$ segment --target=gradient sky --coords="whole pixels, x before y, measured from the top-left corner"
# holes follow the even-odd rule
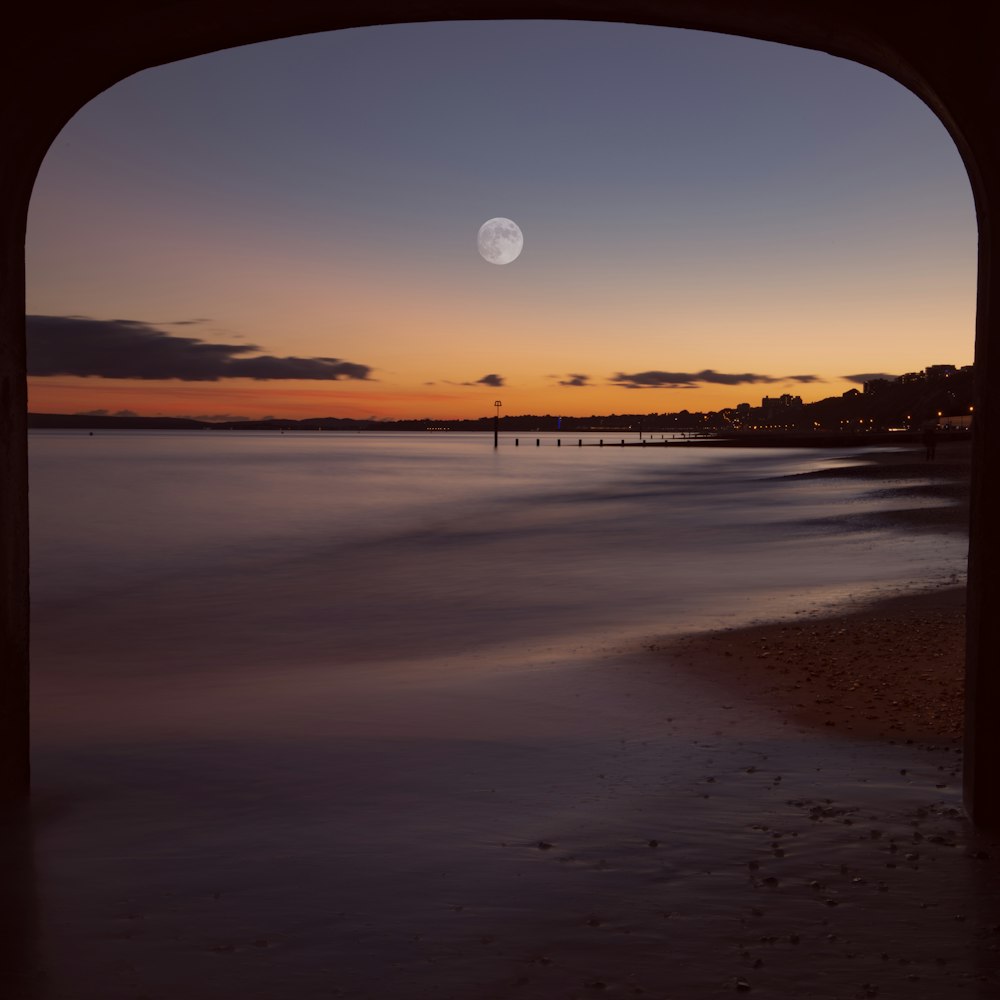
[[[30,401],[31,410],[53,412],[104,410],[173,415],[456,417],[489,415],[500,398],[506,413],[590,414],[714,409],[789,391],[812,400],[845,391],[850,374],[898,374],[938,363],[971,364],[974,328],[976,228],[970,185],[956,149],[941,123],[912,93],[873,70],[819,53],[729,36],[628,25],[509,21],[439,23],[356,29],[239,48],[142,72],[95,99],[62,132],[45,161],[31,203],[28,244],[28,314],[98,320],[46,320],[38,328]],[[493,216],[512,217],[525,233],[524,252],[504,267],[482,261],[474,243],[480,223]],[[262,354],[255,379],[236,363]],[[690,387],[628,388],[648,381]],[[141,370],[145,379],[102,377]]]

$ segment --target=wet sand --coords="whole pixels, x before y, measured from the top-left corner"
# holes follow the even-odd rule
[[[955,587],[922,594],[893,597],[830,618],[819,612],[804,612],[792,621],[685,637],[652,649],[666,653],[672,666],[678,663],[743,700],[777,712],[783,721],[802,727],[826,727],[841,735],[862,739],[918,741],[956,745],[961,741],[963,701],[964,588]]]
[[[482,1000],[489,998],[690,997],[995,997],[1000,989],[1000,844],[974,833],[960,812],[961,589],[951,588],[828,613],[807,608],[789,621],[624,646],[537,654],[367,669],[353,676],[247,674],[237,687],[210,677],[116,680],[116,705],[40,677],[34,838],[12,835],[6,846],[4,921],[6,996],[45,1000],[323,997]],[[869,477],[875,489],[920,490],[914,458],[892,453],[864,472],[833,468],[819,473]],[[936,484],[960,483],[962,458],[940,448]],[[950,501],[943,518],[960,531],[961,505]]]

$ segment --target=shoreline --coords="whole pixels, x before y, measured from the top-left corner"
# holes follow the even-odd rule
[[[682,669],[725,690],[728,697],[777,714],[780,719],[803,730],[816,729],[854,739],[958,745],[962,739],[965,600],[965,587],[951,587],[914,594],[897,595],[831,614],[820,611],[805,612],[795,619],[684,636],[648,647]]]
[[[920,431],[775,431],[705,432],[695,429],[654,431],[629,427],[548,428],[504,428],[500,430],[499,442],[506,445],[543,439],[547,442],[564,439],[568,446],[620,448],[758,448],[823,450],[836,448],[861,449],[920,445]],[[82,436],[101,431],[162,431],[175,433],[181,431],[213,431],[285,434],[311,436],[317,432],[353,437],[375,434],[396,434],[420,436],[427,434],[481,437],[488,440],[494,437],[494,427],[459,428],[443,427],[356,427],[322,426],[322,421],[307,421],[305,426],[295,426],[283,421],[269,422],[209,423],[183,418],[155,418],[81,417],[76,421],[40,419],[60,415],[32,414],[29,432],[74,431]],[[963,430],[946,430],[939,435],[938,444],[960,444],[971,441],[971,432]]]
[[[962,736],[964,683],[965,585],[953,585],[850,603],[837,610],[805,610],[789,619],[679,636],[647,647],[682,669],[759,707],[773,710],[788,724],[856,739],[960,745]],[[877,494],[904,502],[910,498],[938,500],[938,506],[900,506],[865,518],[887,525],[939,533],[968,532],[969,444],[954,442],[932,462],[924,462],[920,451],[873,452],[864,463],[811,471],[789,479],[848,478],[869,481]]]

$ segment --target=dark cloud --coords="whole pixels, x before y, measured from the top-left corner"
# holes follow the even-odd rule
[[[862,374],[845,375],[841,376],[844,380],[855,383],[860,385],[867,381],[881,379],[892,381],[899,376],[882,373],[864,373]]]
[[[585,374],[579,374],[571,373],[564,379],[559,379],[557,384],[561,386],[574,387],[584,387],[589,385],[589,376]]]
[[[174,336],[146,323],[129,320],[97,320],[84,317],[35,316],[27,317],[28,374],[36,376],[71,375],[158,380],[209,381],[241,377],[259,380],[289,379],[300,380],[368,380],[371,367],[328,357],[305,358],[264,356],[243,357],[261,350],[254,345],[212,344],[196,338]]]
[[[609,380],[630,389],[655,388],[693,388],[700,384],[712,384],[735,385],[754,383],[770,383],[781,380],[769,376],[750,373],[738,374],[719,373],[712,370],[704,370],[697,373],[689,373],[654,371],[649,371],[630,374],[619,373]]]
[[[810,375],[773,376],[751,373],[733,374],[717,372],[711,369],[695,373],[649,371],[629,374],[620,372],[608,381],[630,389],[660,388],[681,389],[695,388],[703,384],[736,385],[762,383],[767,384],[791,380],[804,383],[821,381],[818,376]]]
[[[457,386],[472,387],[482,385],[499,388],[504,386],[504,378],[497,374],[488,374],[474,381],[455,382],[444,379],[444,384]],[[432,385],[435,383],[425,383],[425,385]]]

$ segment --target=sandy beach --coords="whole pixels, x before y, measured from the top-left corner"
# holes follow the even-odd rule
[[[917,595],[894,597],[831,618],[806,611],[793,621],[686,637],[656,649],[703,677],[711,677],[724,689],[746,701],[777,712],[783,720],[799,727],[826,727],[851,738],[959,744],[962,730],[964,589],[955,587]]]
[[[671,1000],[744,994],[777,998],[995,997],[1000,986],[1000,845],[973,832],[961,814],[962,588],[957,585],[829,610],[805,606],[789,620],[534,656],[458,657],[332,676],[314,671],[246,673],[237,684],[211,676],[117,677],[113,706],[62,675],[38,677],[35,834],[10,833],[3,919],[7,996],[35,1000],[321,997],[486,1000],[646,996]],[[933,468],[913,453],[891,451],[809,474],[854,477],[885,494],[910,531],[962,531],[967,448],[942,445]]]

